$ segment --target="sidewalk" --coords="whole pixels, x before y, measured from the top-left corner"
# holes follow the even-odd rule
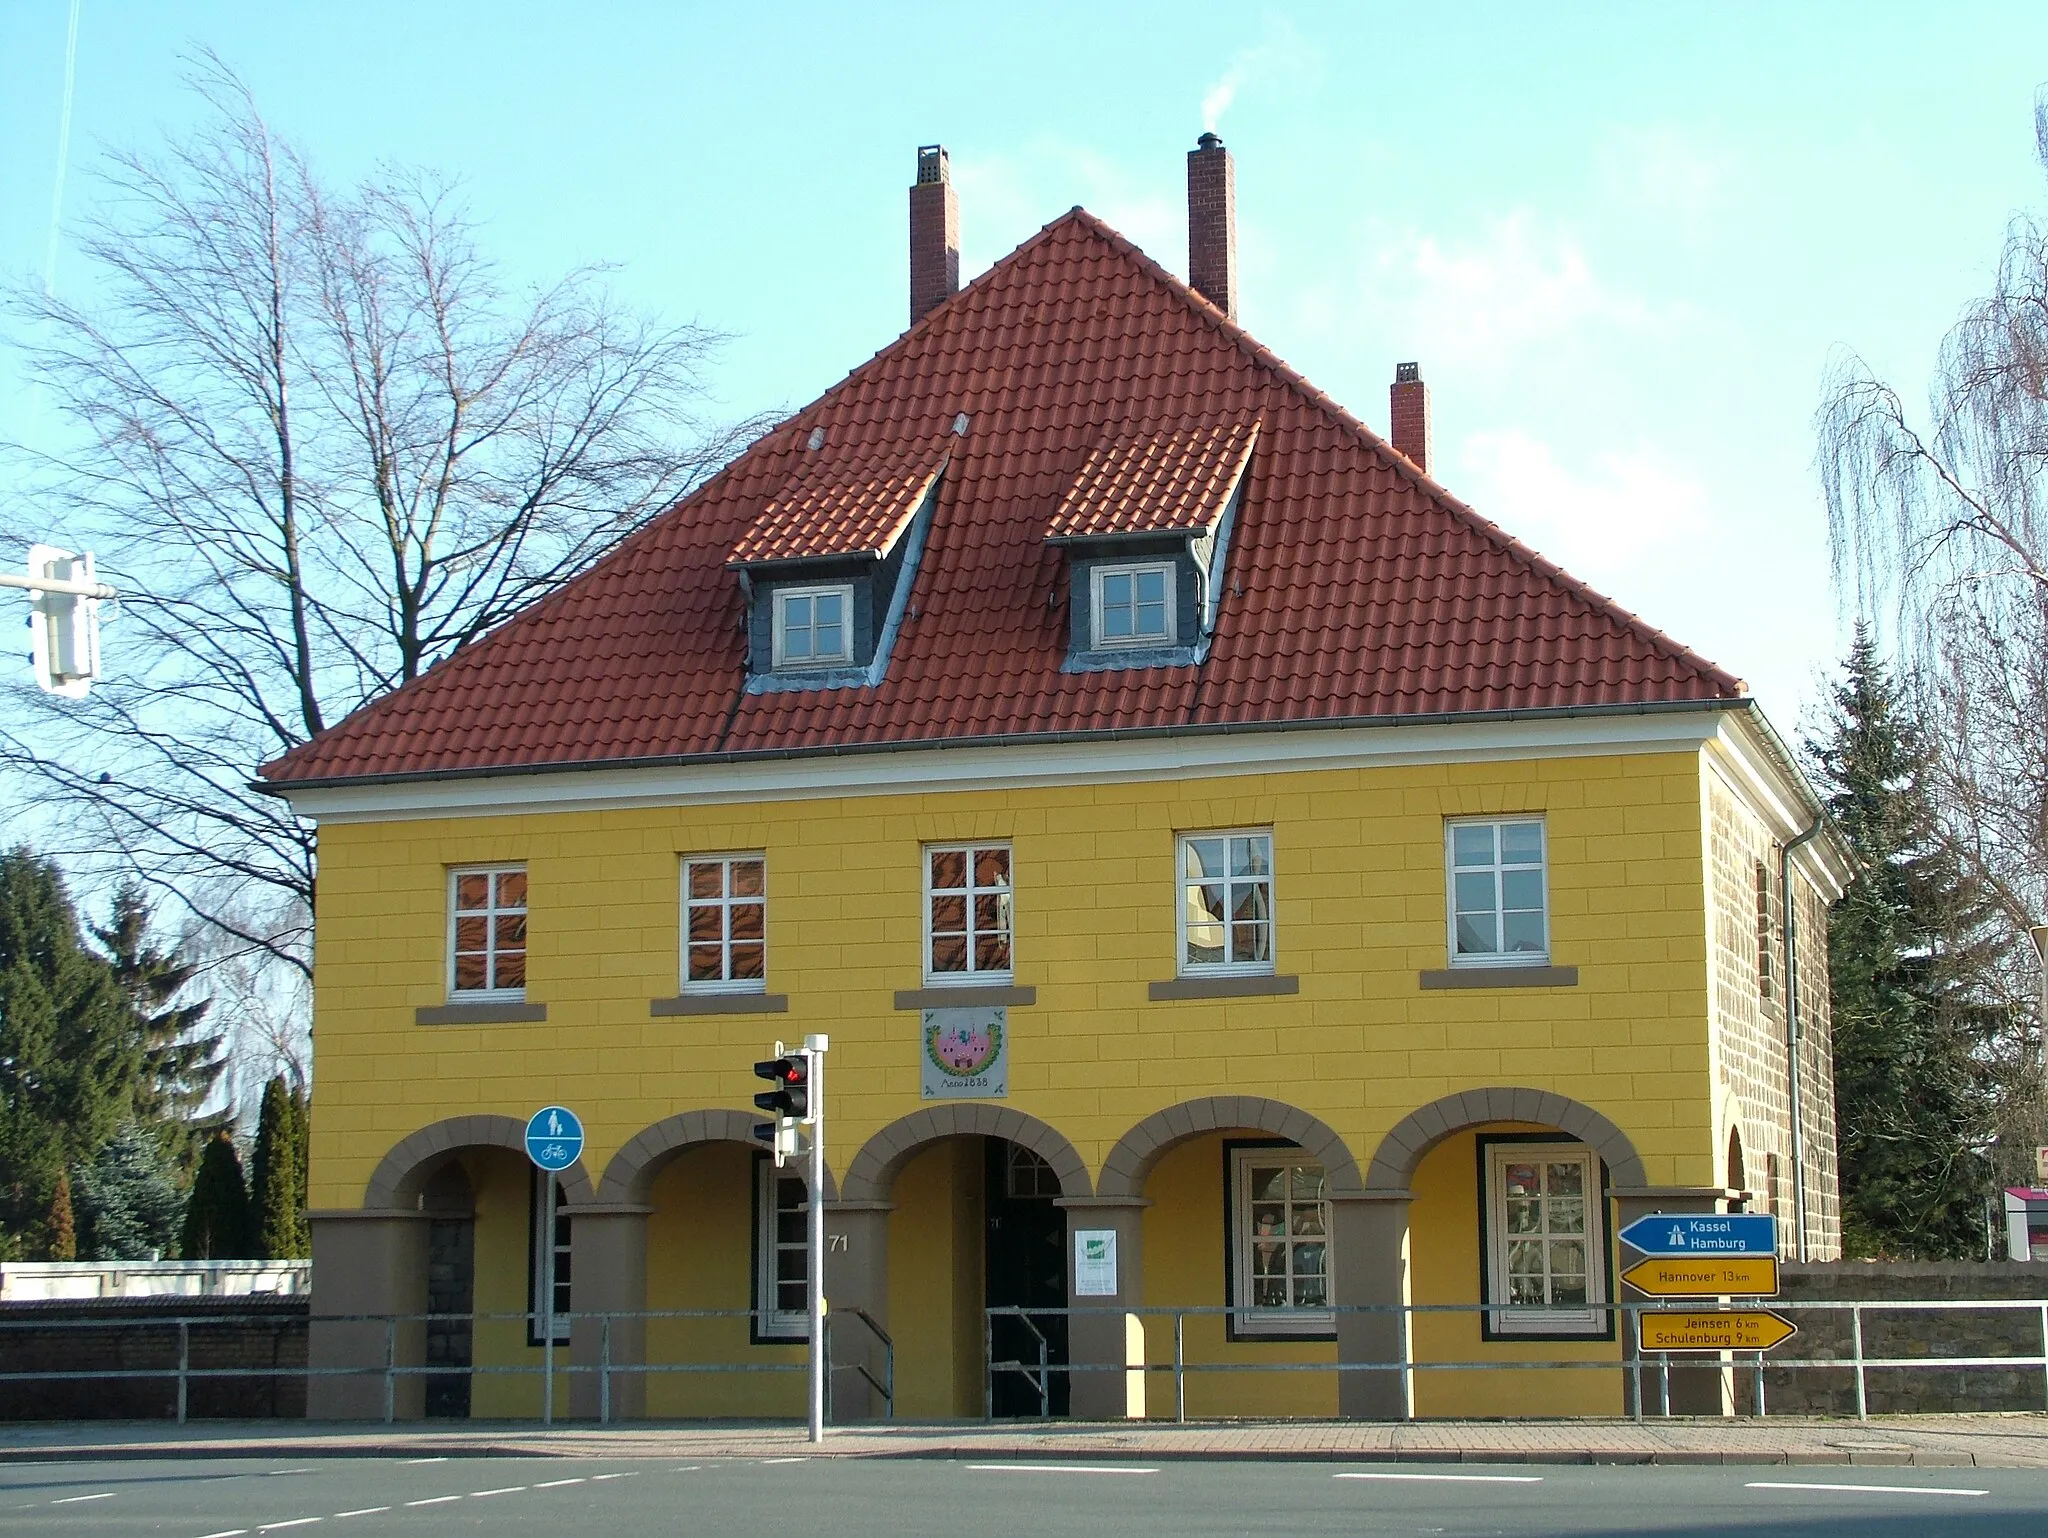
[[[711,1459],[822,1456],[841,1457],[1280,1460],[1445,1463],[1838,1465],[2048,1468],[2048,1414],[1884,1418],[1865,1422],[1787,1418],[1762,1421],[1706,1419],[1410,1422],[988,1423],[867,1424],[832,1429],[821,1449],[807,1445],[802,1427],[788,1423],[640,1423],[610,1427],[581,1424],[545,1430],[529,1422],[394,1427],[335,1423],[215,1422],[177,1426],[156,1421],[0,1425],[0,1462],[156,1457],[457,1456],[629,1457]]]

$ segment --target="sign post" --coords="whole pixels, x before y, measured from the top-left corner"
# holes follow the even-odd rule
[[[539,1315],[543,1347],[543,1424],[551,1426],[554,1396],[555,1291],[556,1287],[557,1175],[579,1159],[584,1143],[584,1130],[575,1113],[561,1106],[547,1106],[532,1115],[525,1130],[525,1147],[533,1164],[547,1176],[542,1219],[542,1277]]]
[[[825,1140],[823,1062],[830,1041],[825,1034],[806,1035],[804,1051],[809,1059],[811,1088],[809,1169],[807,1303],[810,1356],[809,1411],[809,1440],[815,1445],[824,1441],[824,1410],[829,1369],[825,1337],[824,1269],[826,1257],[824,1211]]]
[[[1661,1298],[1717,1298],[1773,1296],[1779,1291],[1776,1219],[1769,1214],[1659,1213],[1640,1218],[1620,1230],[1620,1242],[1642,1257],[1622,1271],[1622,1280],[1641,1294]],[[1796,1324],[1770,1309],[1667,1309],[1638,1313],[1637,1351],[1659,1353],[1667,1376],[1670,1352],[1756,1352],[1758,1407],[1762,1407],[1762,1354],[1797,1333]],[[1668,1387],[1663,1391],[1668,1415]]]

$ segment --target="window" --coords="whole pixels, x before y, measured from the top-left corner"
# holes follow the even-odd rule
[[[763,992],[765,985],[765,858],[757,854],[691,857],[683,862],[684,928],[683,989],[685,993]]]
[[[776,668],[805,668],[852,662],[852,588],[850,584],[826,587],[791,588],[776,592],[774,599],[774,664]]]
[[[448,990],[451,996],[509,999],[524,999],[527,946],[527,878],[524,866],[458,869],[450,872],[450,920]]]
[[[1007,845],[929,847],[926,851],[926,980],[933,982],[1009,982],[1012,970],[1012,919],[1011,852]]]
[[[1605,1301],[1604,1242],[1600,1234],[1602,1199],[1595,1156],[1585,1145],[1481,1140],[1485,1161],[1487,1303],[1511,1307],[1486,1315],[1488,1335],[1605,1334],[1610,1329],[1604,1312],[1594,1306]]]
[[[1544,825],[1539,819],[1504,821],[1461,821],[1448,824],[1451,951],[1452,966],[1546,964],[1548,959]]]
[[[1175,576],[1171,562],[1145,565],[1098,567],[1093,570],[1094,644],[1106,648],[1175,644],[1174,606]]]
[[[756,1197],[755,1322],[756,1340],[804,1340],[808,1338],[807,1248],[807,1196],[805,1179],[786,1170],[778,1170],[770,1157],[756,1158]]]
[[[1270,832],[1232,832],[1182,836],[1178,842],[1181,892],[1178,907],[1182,975],[1268,975],[1274,971],[1272,843]]]
[[[1756,860],[1754,867],[1758,985],[1760,1001],[1768,1003],[1772,996],[1772,966],[1773,944],[1770,881],[1768,868],[1762,860]]]
[[[547,1244],[552,1241],[554,1252],[554,1304],[549,1319],[556,1344],[567,1343],[571,1337],[571,1265],[570,1218],[558,1177],[535,1168],[533,1175],[530,1212],[529,1345],[543,1344],[542,1299],[546,1291]],[[547,1218],[552,1208],[552,1224]]]
[[[1333,1330],[1328,1245],[1329,1212],[1322,1164],[1304,1159],[1291,1145],[1229,1148],[1232,1289],[1230,1335],[1327,1335]]]

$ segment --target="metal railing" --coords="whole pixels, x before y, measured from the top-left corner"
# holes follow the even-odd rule
[[[1186,1422],[1186,1386],[1189,1375],[1251,1373],[1400,1373],[1403,1402],[1412,1408],[1417,1374],[1488,1371],[1619,1373],[1630,1418],[1645,1419],[1646,1376],[1652,1376],[1658,1416],[1672,1415],[1672,1371],[1740,1370],[1751,1376],[1750,1414],[1767,1417],[1765,1373],[1831,1371],[1852,1373],[1857,1418],[1869,1418],[1869,1373],[1894,1370],[2034,1369],[2043,1373],[2042,1408],[2048,1411],[2048,1300],[1789,1300],[1772,1298],[1734,1303],[1653,1301],[1596,1304],[1589,1308],[1597,1327],[1583,1338],[1588,1346],[1614,1342],[1619,1352],[1613,1359],[1423,1359],[1406,1350],[1398,1360],[1304,1362],[1187,1360],[1186,1321],[1191,1318],[1273,1320],[1276,1310],[1226,1305],[1189,1306],[991,1307],[984,1310],[985,1415],[993,1418],[994,1382],[1004,1373],[1018,1373],[1039,1388],[1042,1413],[1049,1407],[1051,1374],[1114,1373],[1171,1374],[1177,1422]],[[1751,1312],[1761,1310],[1791,1315],[1849,1315],[1849,1353],[1846,1357],[1742,1351],[1644,1352],[1633,1348],[1640,1332],[1637,1316],[1662,1313]],[[2021,1312],[2037,1316],[2041,1350],[2037,1354],[1870,1356],[1865,1352],[1865,1320],[1868,1315],[1924,1312]],[[1049,1362],[1045,1333],[1032,1326],[1039,1347],[1036,1360],[994,1358],[995,1318],[1066,1319],[1089,1317],[1171,1319],[1171,1360],[1131,1362]],[[1479,1315],[1555,1319],[1556,1309],[1487,1304],[1340,1305],[1303,1313],[1311,1324],[1329,1322],[1331,1332],[1317,1336],[1239,1336],[1230,1345],[1287,1345],[1332,1339],[1337,1316],[1401,1317],[1400,1339],[1406,1348],[1416,1315]],[[1488,1344],[1513,1345],[1516,1337],[1507,1333]],[[1540,1338],[1545,1344],[1561,1342],[1555,1331]]]
[[[382,1420],[389,1425],[397,1419],[397,1384],[405,1378],[467,1378],[498,1376],[549,1378],[554,1375],[596,1377],[599,1423],[613,1422],[614,1379],[668,1374],[805,1373],[806,1361],[615,1361],[612,1338],[616,1324],[674,1320],[747,1320],[754,1344],[799,1346],[803,1338],[764,1339],[759,1328],[771,1311],[739,1309],[560,1312],[554,1318],[571,1332],[579,1321],[598,1324],[596,1361],[563,1360],[488,1364],[399,1360],[401,1329],[439,1324],[469,1325],[498,1324],[521,1326],[521,1349],[546,1350],[530,1338],[538,1332],[539,1316],[530,1311],[385,1314],[325,1314],[281,1320],[277,1313],[209,1312],[201,1315],[0,1319],[0,1332],[34,1332],[52,1335],[76,1331],[118,1330],[169,1341],[175,1329],[176,1362],[129,1367],[88,1367],[56,1371],[0,1372],[0,1384],[155,1380],[175,1383],[175,1421],[184,1425],[190,1416],[192,1384],[218,1380],[258,1381],[326,1378],[379,1379],[382,1387]],[[295,1333],[303,1327],[338,1326],[382,1327],[380,1361],[328,1366],[193,1366],[193,1336],[251,1324]],[[892,1338],[864,1309],[845,1308],[827,1315],[826,1345],[829,1357],[832,1319],[841,1314],[859,1319],[882,1349],[882,1373],[878,1379],[863,1361],[833,1365],[832,1374],[857,1373],[880,1395],[886,1419],[895,1412],[895,1346]],[[552,1421],[550,1395],[544,1397],[543,1423]]]

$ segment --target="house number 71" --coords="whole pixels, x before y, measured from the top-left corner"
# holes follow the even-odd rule
[[[828,1252],[845,1252],[849,1250],[848,1237],[845,1233],[836,1233],[829,1235],[828,1246]]]

